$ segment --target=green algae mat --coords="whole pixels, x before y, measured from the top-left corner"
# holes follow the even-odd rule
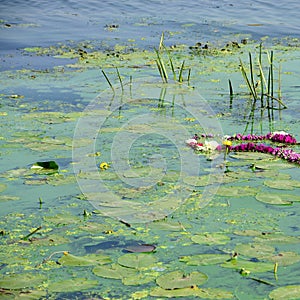
[[[298,165],[264,153],[212,151],[197,154],[184,142],[196,133],[212,134],[221,145],[223,136],[243,132],[260,134],[283,129],[299,139],[299,118],[298,89],[300,54],[298,41],[288,40],[262,47],[253,41],[205,47],[178,45],[167,47],[162,39],[156,50],[138,50],[132,44],[102,51],[90,44],[69,45],[23,49],[34,58],[39,55],[70,59],[70,64],[43,70],[26,69],[1,72],[0,125],[0,299],[160,299],[164,298],[203,299],[298,299],[300,292],[300,241],[298,220],[300,215],[300,171]],[[253,106],[252,96],[240,70],[240,61],[246,66],[250,51],[258,74],[269,73],[255,59],[261,58],[269,68],[270,52],[274,50],[274,81],[274,90],[272,107]],[[291,148],[299,154],[299,144],[294,144]],[[286,107],[280,107],[279,96]],[[229,78],[233,92],[228,86]]]

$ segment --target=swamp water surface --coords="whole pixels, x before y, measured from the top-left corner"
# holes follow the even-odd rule
[[[299,237],[300,195],[299,166],[266,154],[256,153],[215,153],[197,154],[184,143],[196,133],[214,134],[220,143],[222,136],[243,132],[260,134],[284,130],[299,139],[299,41],[295,38],[253,40],[247,35],[238,35],[224,43],[208,43],[208,50],[194,43],[160,47],[158,56],[154,50],[141,49],[132,41],[124,45],[116,44],[105,49],[92,42],[64,43],[41,47],[27,47],[21,52],[32,60],[48,57],[55,62],[53,67],[3,70],[0,76],[2,87],[0,114],[1,121],[0,226],[0,291],[1,299],[27,298],[32,299],[152,299],[168,297],[215,299],[296,299],[300,293],[300,268]],[[240,69],[241,61],[249,69],[249,51],[255,63],[255,75],[257,79],[260,42],[262,42],[262,64],[265,75],[269,66],[270,52],[274,52],[274,94],[279,95],[287,109],[277,110],[280,104],[274,99],[272,110],[255,106]],[[157,63],[163,62],[168,76],[168,83],[158,70]],[[234,93],[230,98],[228,84],[230,78]],[[299,153],[299,146],[294,144],[293,149]],[[160,32],[155,47],[159,48]],[[163,43],[169,45],[167,34]]]

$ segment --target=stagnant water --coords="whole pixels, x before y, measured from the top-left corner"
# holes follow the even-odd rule
[[[253,124],[255,133],[266,133],[271,129],[288,131],[299,140],[299,42],[298,3],[294,1],[277,2],[263,1],[121,1],[0,1],[0,54],[1,58],[0,149],[0,297],[28,296],[32,299],[99,299],[153,299],[164,297],[227,299],[286,299],[287,293],[299,295],[299,215],[299,166],[256,153],[225,154],[216,152],[198,155],[184,144],[194,133],[214,133],[216,137],[208,139],[220,141],[223,134],[232,134],[244,131],[251,111],[251,98],[239,69],[239,57],[247,66],[249,50],[257,64],[258,44],[263,39],[263,70],[267,79],[268,55],[274,49],[274,94],[277,98],[279,81],[283,101],[288,107],[282,111],[272,110],[274,121],[270,125],[267,107],[262,114],[257,110]],[[157,48],[163,31],[166,46],[176,45],[179,50],[170,47],[177,77],[184,60],[183,84],[173,83],[163,84],[155,63],[156,56],[153,47]],[[40,56],[25,47],[50,47],[50,51]],[[238,41],[241,48],[228,47],[228,53],[219,49],[230,41]],[[197,42],[210,43],[208,52],[192,48]],[[230,104],[228,78],[232,81],[235,94]],[[112,91],[100,70],[105,70],[114,87]],[[172,77],[167,53],[162,50],[161,54]],[[66,57],[53,58],[57,50]],[[189,67],[191,71],[190,83],[186,81]],[[250,42],[246,45],[239,42],[245,38]],[[299,152],[298,145],[291,147]],[[251,130],[251,121],[246,133]],[[65,58],[73,54],[73,59]]]

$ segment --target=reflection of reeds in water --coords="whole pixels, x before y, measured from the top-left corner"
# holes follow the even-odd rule
[[[281,69],[279,65],[277,81],[274,75],[274,55],[273,51],[267,52],[267,62],[263,64],[263,57],[262,44],[260,44],[257,63],[255,65],[251,53],[249,53],[249,63],[247,68],[240,58],[240,69],[251,97],[250,111],[246,126],[245,133],[248,129],[249,124],[251,124],[251,133],[253,133],[255,120],[255,115],[256,111],[260,111],[260,129],[262,129],[265,112],[267,112],[267,114],[269,125],[269,130],[272,131],[275,118],[275,112],[279,111],[279,117],[281,120],[281,111],[288,107],[281,101],[281,74],[280,76]],[[230,80],[229,79],[230,107],[232,109],[233,95],[233,88]],[[275,85],[277,82],[277,98],[275,95]]]

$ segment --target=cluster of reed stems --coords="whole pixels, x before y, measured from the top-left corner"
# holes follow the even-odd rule
[[[246,132],[250,123],[252,124],[251,133],[253,129],[256,111],[260,111],[260,126],[262,131],[263,120],[266,111],[270,128],[271,131],[275,118],[275,111],[279,111],[279,118],[281,118],[281,111],[288,107],[282,102],[281,91],[281,66],[278,67],[278,74],[276,80],[275,72],[276,68],[274,66],[274,55],[273,51],[266,51],[267,61],[263,63],[263,52],[262,45],[260,43],[258,57],[256,63],[255,63],[251,53],[249,51],[249,59],[248,68],[240,58],[239,60],[241,73],[244,79],[251,98],[250,112],[248,118],[245,130]],[[230,107],[231,109],[234,96],[231,80],[229,79]]]
[[[164,41],[164,31],[161,36],[159,45],[158,49],[154,48],[154,50],[156,53],[157,57],[156,62],[159,73],[161,78],[164,83],[168,83],[169,79],[169,76],[167,71],[166,66],[170,66],[171,72],[173,76],[173,81],[181,83],[184,82],[183,74],[185,69],[185,61],[183,60],[179,68],[178,75],[174,66],[174,63],[170,50],[165,46]],[[187,81],[188,85],[190,81],[191,70],[189,67],[186,81]],[[163,57],[166,53],[167,58],[166,62],[165,62]]]

